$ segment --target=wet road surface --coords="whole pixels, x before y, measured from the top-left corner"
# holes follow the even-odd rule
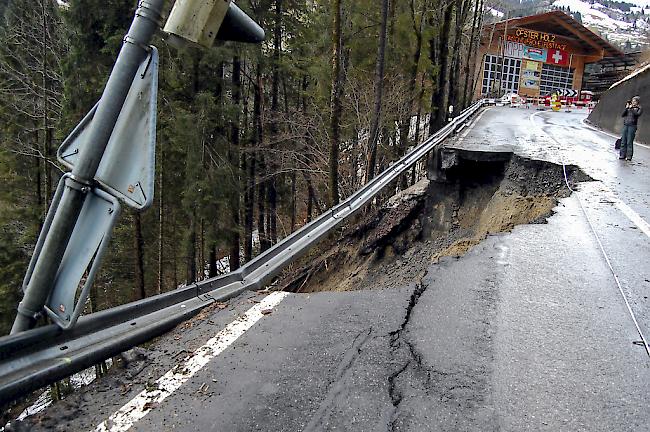
[[[557,113],[502,107],[488,109],[448,147],[513,152],[526,157],[578,165],[596,181],[581,184],[577,193],[562,200],[547,224],[517,226],[512,233],[490,237],[461,258],[447,258],[429,266],[420,283],[387,290],[287,295],[259,314],[249,330],[235,336],[230,329],[222,336],[233,341],[221,351],[208,347],[205,365],[189,373],[196,349],[265,297],[248,294],[185,329],[179,329],[150,347],[149,367],[130,378],[112,378],[122,385],[97,383],[50,412],[48,420],[32,429],[87,430],[128,430],[147,431],[186,430],[219,431],[500,431],[647,431],[650,418],[650,362],[634,320],[643,334],[650,335],[650,238],[644,229],[650,219],[650,150],[637,146],[633,163],[620,162],[612,148],[614,139],[581,123],[587,113]],[[162,401],[154,399],[168,383],[158,379],[177,364],[176,374],[186,376]],[[138,407],[123,409],[120,419],[113,414],[134,399],[146,397]]]

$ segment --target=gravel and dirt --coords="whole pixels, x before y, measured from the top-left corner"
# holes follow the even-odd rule
[[[324,291],[342,291],[398,288],[410,283],[416,283],[430,264],[446,256],[461,256],[488,236],[511,231],[517,224],[545,223],[560,199],[569,195],[561,165],[522,158],[511,153],[471,154],[453,154],[452,161],[444,172],[445,180],[435,182],[424,179],[393,197],[375,211],[366,213],[359,223],[348,227],[336,238],[330,238],[286,272],[276,285],[279,289],[302,293]],[[574,166],[567,166],[567,176],[570,184],[591,179]]]

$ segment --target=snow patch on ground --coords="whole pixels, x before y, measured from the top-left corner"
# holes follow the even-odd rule
[[[571,13],[580,13],[583,25],[594,31],[613,43],[622,46],[629,41],[635,44],[647,45],[648,43],[646,32],[650,25],[646,20],[648,18],[642,15],[636,21],[636,29],[633,22],[628,22],[625,20],[627,15],[640,12],[642,8],[647,9],[646,13],[650,12],[649,6],[650,0],[639,0],[630,2],[638,6],[631,8],[631,12],[627,13],[614,8],[610,8],[599,3],[590,4],[588,1],[576,0],[557,0],[552,5],[559,8],[568,8]]]
[[[599,9],[606,9],[603,5],[596,3],[592,5],[587,2],[584,2],[580,0],[558,0],[553,5],[557,7],[568,7],[573,12],[579,12],[582,16],[583,24],[587,26],[592,25],[602,26],[611,30],[622,29],[627,29],[633,25],[623,21],[613,19]]]
[[[504,13],[492,8],[488,7],[487,10],[492,16],[501,18],[505,16],[505,14]]]
[[[27,408],[17,417],[16,421],[21,421],[28,417],[38,413],[42,411],[52,404],[52,398],[49,388],[43,392],[34,403]],[[75,374],[70,377],[70,381],[73,388],[76,389],[91,383],[96,379],[96,372],[94,366],[79,373]],[[108,359],[106,362],[109,369],[112,364],[112,360]],[[5,428],[0,428],[1,432]]]

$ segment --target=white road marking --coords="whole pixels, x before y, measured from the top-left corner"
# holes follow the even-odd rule
[[[289,294],[285,292],[273,292],[249,310],[242,316],[231,323],[197,350],[182,364],[176,366],[156,381],[155,389],[145,389],[106,420],[96,427],[95,432],[123,432],[129,430],[136,422],[144,417],[153,409],[185,383],[211,360],[222,352],[248,330],[265,315],[266,311],[275,307]]]
[[[548,135],[542,129],[534,120],[534,117],[537,115],[542,113],[542,111],[536,111],[529,116],[529,120],[533,126],[533,127],[537,129],[542,133],[546,135]]]
[[[643,232],[646,236],[650,238],[650,225],[636,212],[619,198],[615,194],[613,191],[604,186],[604,187],[609,198],[622,213]],[[561,146],[561,144],[552,135],[545,132],[534,120],[534,116],[541,113],[539,112],[532,114],[529,119],[533,126]]]
[[[581,122],[584,126],[596,132],[598,132],[613,138],[616,139],[620,138],[620,136],[614,134],[604,130],[595,127],[586,122],[586,119],[582,119]],[[635,147],[638,146],[648,149],[650,149],[650,146],[642,143],[635,142],[634,145]]]
[[[627,216],[646,236],[650,238],[650,225],[642,217],[626,204],[619,199],[614,196],[614,202],[617,208]]]
[[[640,337],[647,355],[650,357],[650,347],[631,306],[618,276],[595,228],[584,205],[579,192],[573,190],[569,184],[566,171],[566,164],[562,161],[564,174],[564,178],[567,187],[570,191],[575,192],[575,195],[584,215],[612,275],[619,291],[625,303],[626,307]],[[623,213],[638,226],[639,221],[643,224],[647,225],[643,219],[614,195],[610,190],[605,187],[605,191],[610,198]],[[559,145],[560,143],[552,135],[546,134]],[[533,116],[529,118],[534,124]],[[545,133],[541,128],[540,132]]]
[[[457,140],[457,143],[461,143],[473,128],[487,111],[491,109],[491,107],[488,107],[479,114],[479,116],[474,119],[467,128],[460,136]]]

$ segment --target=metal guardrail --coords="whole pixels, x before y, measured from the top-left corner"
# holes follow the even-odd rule
[[[236,296],[247,290],[260,289],[282,271],[285,267],[307,251],[334,228],[369,202],[390,183],[406,171],[464,124],[466,120],[480,109],[485,103],[481,100],[465,110],[457,117],[348,198],[237,270],[230,273],[145,299],[81,317],[73,329],[64,331],[54,324],[0,338],[0,403],[4,403],[71,375],[162,334],[191,317],[207,306]]]

